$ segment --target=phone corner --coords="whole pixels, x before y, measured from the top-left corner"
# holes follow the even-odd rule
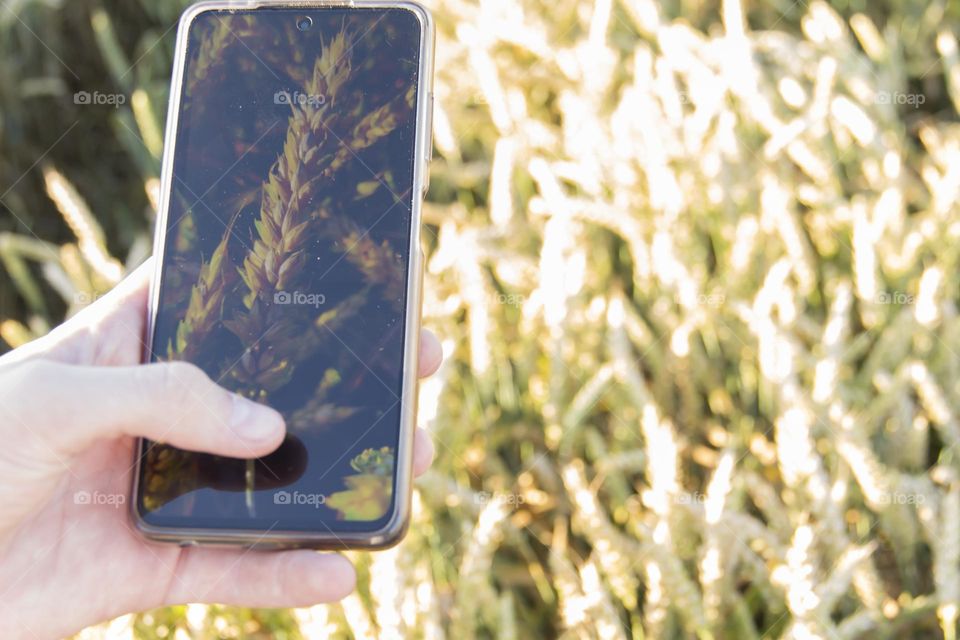
[[[432,36],[434,29],[434,19],[430,10],[418,0],[399,0],[394,6],[399,9],[403,9],[412,13],[417,17],[425,34]]]
[[[241,4],[233,1],[225,2],[221,0],[202,0],[188,6],[180,15],[178,23],[178,32],[185,33],[193,21],[198,17],[204,13],[221,10]]]
[[[155,533],[152,526],[147,522],[142,512],[138,494],[134,491],[131,495],[130,506],[127,511],[128,518],[134,530],[140,535],[149,539],[155,539]]]
[[[147,520],[142,504],[139,478],[141,461],[138,456],[134,463],[133,478],[130,494],[129,506],[127,509],[127,517],[133,529],[140,535],[150,540],[159,541],[158,530],[151,524]],[[140,446],[138,442],[138,451]]]
[[[410,514],[407,512],[371,537],[369,543],[364,545],[364,550],[369,551],[379,551],[389,549],[398,545],[406,536],[410,527]]]
[[[175,544],[181,546],[195,546],[199,543],[185,533],[178,529],[159,526],[148,521],[137,505],[137,501],[135,497],[128,512],[128,516],[133,530],[144,539],[150,542],[160,544]]]

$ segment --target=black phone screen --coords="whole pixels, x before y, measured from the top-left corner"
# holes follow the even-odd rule
[[[151,350],[154,361],[186,360],[197,365],[222,386],[280,410],[287,422],[288,436],[277,452],[260,459],[242,460],[188,452],[155,442],[142,443],[138,506],[143,521],[153,526],[292,531],[373,531],[384,527],[393,509],[400,428],[407,284],[409,271],[416,146],[419,57],[423,29],[416,14],[401,8],[268,9],[205,12],[191,20],[180,94],[159,293]]]

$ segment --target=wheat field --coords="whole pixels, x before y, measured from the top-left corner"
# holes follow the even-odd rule
[[[628,638],[767,639],[956,638],[960,603],[960,316],[955,275],[960,257],[960,48],[960,8],[948,2],[608,0],[430,0],[438,25],[434,164],[423,235],[428,250],[424,323],[442,338],[447,362],[420,390],[420,421],[436,438],[437,462],[417,484],[412,532],[395,550],[353,556],[361,574],[357,592],[341,603],[293,611],[254,611],[196,604],[131,615],[82,633],[79,638]],[[0,21],[1,72],[21,84],[0,94],[3,205],[24,219],[4,222],[1,337],[11,346],[21,344],[95,298],[146,255],[156,193],[173,21],[183,3],[143,1],[122,6],[21,1],[19,18]],[[74,83],[22,28],[25,23],[93,69],[129,100],[112,110],[69,111]],[[106,140],[110,151],[101,167],[86,166],[77,136],[31,165],[64,128],[44,129],[24,107],[26,90],[62,97],[56,108]],[[32,52],[41,60],[31,72],[8,56]],[[59,25],[74,25],[77,44],[63,43]],[[28,143],[7,134],[25,130]]]

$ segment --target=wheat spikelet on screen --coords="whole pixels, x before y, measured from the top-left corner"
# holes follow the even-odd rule
[[[218,324],[222,317],[223,307],[227,294],[236,278],[236,274],[228,259],[228,251],[232,241],[232,221],[208,260],[202,263],[196,283],[192,286],[183,319],[178,323],[175,335],[165,354],[167,358],[194,361],[204,344],[204,339]]]
[[[253,344],[269,330],[274,339],[295,330],[287,315],[274,310],[275,296],[290,291],[301,276],[307,256],[307,243],[318,234],[333,240],[344,249],[348,263],[355,263],[371,284],[386,284],[389,296],[399,299],[403,275],[390,245],[376,244],[341,212],[331,210],[320,199],[323,190],[348,161],[356,161],[356,154],[395,130],[399,120],[397,103],[409,108],[412,94],[408,93],[364,116],[343,108],[340,102],[359,99],[360,89],[351,85],[353,41],[344,30],[326,43],[303,90],[307,96],[323,96],[323,100],[292,101],[283,150],[262,187],[260,215],[255,221],[256,236],[239,272],[247,291],[243,299],[246,310],[231,317],[225,324],[248,344]],[[240,379],[255,383],[265,393],[284,384],[292,374],[296,360],[310,355],[312,349],[297,340],[274,340],[288,347],[260,351],[255,346],[246,353],[236,373]],[[306,337],[309,344],[318,344],[330,337],[321,317],[313,335]],[[349,300],[335,309],[341,318],[356,310]],[[346,140],[336,134],[337,129],[351,132]]]
[[[261,396],[287,382],[294,371],[289,360],[294,351],[305,354],[296,340],[283,340],[297,325],[285,314],[276,313],[274,305],[276,295],[288,293],[300,275],[307,258],[306,248],[311,236],[311,221],[319,208],[314,196],[321,180],[330,177],[328,160],[339,144],[329,133],[323,120],[336,121],[342,110],[334,107],[351,74],[350,39],[342,30],[325,45],[313,68],[313,74],[306,89],[310,95],[323,96],[323,100],[291,101],[291,111],[282,150],[262,187],[260,213],[254,223],[256,235],[239,271],[245,290],[242,309],[231,315],[223,324],[248,345],[238,365],[231,373],[254,396]],[[272,336],[271,342],[289,345],[286,349],[261,349],[257,346],[269,330]]]
[[[245,258],[241,274],[248,291],[243,304],[251,310],[258,300],[266,300],[289,285],[303,265],[311,218],[317,205],[313,200],[319,179],[331,177],[323,160],[339,146],[329,133],[329,125],[322,125],[324,119],[336,120],[341,111],[335,107],[341,90],[349,79],[351,72],[350,41],[345,32],[340,32],[323,49],[314,66],[313,76],[306,89],[310,95],[324,96],[323,101],[292,103],[283,149],[264,184],[259,218],[255,222],[257,236],[250,252]]]
[[[189,99],[187,103],[188,108],[202,108],[205,103],[202,96],[216,87],[215,76],[218,66],[222,65],[228,49],[234,47],[244,47],[246,41],[256,36],[256,30],[252,29],[253,21],[252,16],[232,15],[230,16],[217,16],[207,30],[199,45],[191,66],[191,73],[187,76],[184,92]]]
[[[343,215],[328,211],[318,200],[319,194],[343,165],[356,158],[356,154],[386,136],[396,128],[399,119],[397,101],[408,108],[412,107],[413,88],[395,101],[381,106],[357,120],[357,114],[342,107],[338,101],[354,99],[359,95],[350,83],[352,74],[351,61],[353,42],[345,32],[339,32],[324,48],[314,67],[313,74],[303,89],[307,96],[324,96],[322,101],[293,104],[283,150],[265,183],[260,216],[255,223],[257,234],[252,250],[244,261],[242,276],[249,291],[243,302],[251,309],[258,298],[262,300],[287,287],[303,268],[304,244],[309,236],[312,219]],[[336,134],[335,130],[348,130],[350,134],[346,140]],[[313,225],[319,230],[324,225]]]

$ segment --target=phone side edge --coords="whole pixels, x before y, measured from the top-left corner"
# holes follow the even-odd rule
[[[413,479],[413,457],[419,385],[418,377],[422,306],[422,290],[424,259],[421,242],[423,206],[432,145],[432,124],[435,35],[434,19],[428,9],[415,0],[400,0],[384,2],[377,0],[355,0],[355,7],[376,6],[407,10],[416,16],[420,25],[420,58],[418,67],[418,94],[416,123],[414,180],[411,213],[407,291],[406,326],[404,340],[402,408],[394,492],[395,499],[391,518],[382,528],[368,533],[366,544],[354,548],[377,550],[389,548],[400,543],[410,526]]]
[[[148,291],[146,321],[141,359],[142,365],[151,361],[156,316],[158,308],[165,248],[167,220],[172,193],[173,173],[173,164],[182,90],[185,82],[185,70],[190,28],[195,18],[204,12],[223,9],[236,3],[216,1],[197,2],[184,10],[178,22],[165,127],[163,153],[160,176],[160,190],[156,215],[153,243],[153,270]],[[140,510],[140,479],[145,440],[138,438],[135,443],[130,506],[130,513],[135,529],[147,538],[158,540]]]

